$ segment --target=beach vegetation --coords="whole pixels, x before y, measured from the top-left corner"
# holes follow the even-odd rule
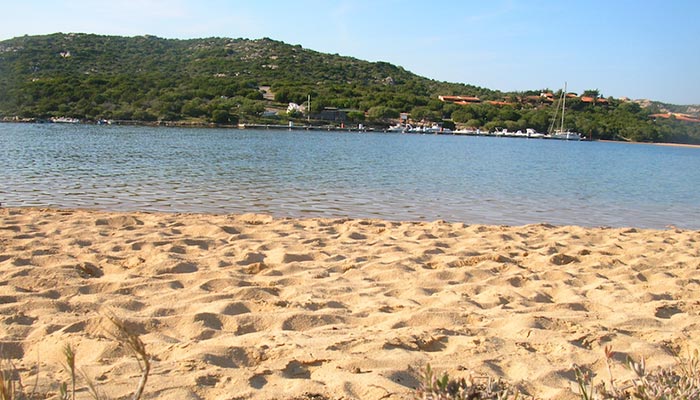
[[[24,400],[33,398],[33,392],[29,392],[23,383],[20,376],[19,372],[13,363],[8,359],[2,359],[0,362],[0,400]]]
[[[612,348],[605,346],[605,361],[608,373],[607,380],[595,383],[588,368],[574,365],[573,372],[576,378],[575,387],[581,400],[700,400],[700,358],[697,349],[686,356],[677,355],[675,366],[648,370],[646,359],[642,358],[638,361],[627,355],[623,364],[633,377],[623,380],[617,379],[613,373],[613,364],[617,362]],[[413,393],[413,398],[424,400],[513,400],[533,397],[505,380],[488,376],[451,377],[447,372],[438,373],[427,363],[418,377],[419,385]],[[70,344],[63,347],[64,362],[63,367],[69,379],[59,383],[59,400],[75,400],[77,393],[86,392],[95,400],[107,399],[100,388],[85,372],[77,368],[77,354]],[[135,357],[141,371],[141,376],[133,392],[128,398],[132,400],[139,400],[143,395],[150,371],[150,357],[140,337],[114,316],[109,316],[113,328],[108,334],[127,347]],[[32,387],[27,387],[21,380],[20,372],[8,358],[0,361],[0,400],[30,400],[43,397],[37,390],[39,377]],[[80,379],[85,384],[81,388]]]
[[[143,395],[150,371],[150,356],[140,336],[131,329],[120,319],[113,315],[106,317],[111,323],[112,328],[107,331],[109,336],[127,347],[135,358],[141,371],[141,375],[133,393],[128,399],[133,400],[139,400]],[[64,362],[62,366],[69,376],[68,381],[60,382],[58,386],[60,400],[75,400],[78,392],[83,389],[79,386],[79,377],[84,381],[85,389],[94,400],[102,400],[107,398],[100,389],[84,370],[78,369],[77,364],[77,355],[74,349],[69,343],[63,347]],[[0,364],[0,400],[31,400],[37,398],[43,398],[37,391],[39,377],[37,373],[37,380],[31,390],[23,384],[20,373],[13,363],[8,359],[1,359]]]
[[[472,377],[468,379],[460,378],[452,378],[446,373],[438,374],[427,364],[420,378],[420,384],[415,393],[415,398],[423,400],[496,400],[516,399],[521,395],[519,391],[501,380],[488,377],[476,378]]]
[[[653,371],[648,370],[644,357],[637,361],[628,355],[624,364],[634,375],[630,380],[618,381],[612,373],[612,365],[614,361],[612,348],[605,347],[605,359],[608,371],[608,381],[595,384],[590,375],[577,365],[574,370],[581,400],[626,400],[630,399],[647,400],[683,400],[700,399],[700,359],[697,349],[687,356],[676,355],[676,366],[665,368],[658,368]]]
[[[573,369],[577,394],[581,400],[700,400],[700,358],[697,349],[686,356],[676,355],[676,363],[673,367],[659,368],[652,371],[647,368],[646,360],[642,358],[638,361],[627,355],[623,364],[632,374],[631,378],[620,380],[613,375],[613,366],[615,362],[615,354],[610,346],[604,348],[604,357],[608,374],[606,381],[594,382],[592,375],[587,368],[575,365]],[[424,400],[504,399],[531,398],[511,385],[493,377],[469,378],[452,378],[447,373],[437,374],[428,363],[420,376],[420,385],[414,393],[414,398]]]

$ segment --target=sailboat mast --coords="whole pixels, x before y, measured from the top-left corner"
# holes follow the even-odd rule
[[[565,105],[567,90],[567,82],[565,82],[564,90],[562,94],[562,108],[561,125],[560,130],[563,134],[564,128],[564,121]]]

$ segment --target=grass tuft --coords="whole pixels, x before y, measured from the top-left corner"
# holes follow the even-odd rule
[[[450,378],[446,372],[441,375],[436,374],[428,363],[421,377],[421,383],[415,394],[417,399],[428,400],[496,400],[517,399],[521,393],[499,379],[495,379],[488,377],[480,379],[471,378],[467,381],[465,378],[457,379]]]
[[[575,367],[575,372],[580,395],[582,400],[626,400],[630,399],[647,400],[700,400],[700,359],[697,349],[687,357],[676,355],[676,366],[668,368],[660,368],[652,372],[647,370],[645,358],[635,361],[630,355],[626,359],[625,366],[634,374],[633,378],[617,384],[612,373],[613,352],[611,348],[606,346],[605,351],[605,358],[609,373],[609,382],[594,385],[590,376],[582,372],[579,367]]]
[[[21,379],[20,373],[10,359],[1,358],[0,361],[0,400],[30,400],[35,398],[38,381],[36,381],[31,391],[28,391]],[[0,356],[2,352],[0,347]]]
[[[75,353],[70,344],[64,346],[63,352],[65,359],[64,369],[70,374],[71,390],[68,390],[68,385],[66,382],[62,382],[60,386],[60,400],[75,400],[76,384],[76,376]]]
[[[111,314],[108,318],[114,328],[108,331],[112,337],[130,349],[136,358],[142,374],[131,400],[139,400],[143,394],[150,371],[150,357],[143,342],[140,337],[126,326],[123,321]],[[69,381],[59,383],[59,400],[75,400],[78,389],[77,384],[79,372],[87,387],[87,391],[94,400],[106,399],[106,396],[102,395],[92,379],[82,370],[78,370],[76,366],[76,353],[72,346],[69,344],[64,346],[63,353],[65,361],[63,367],[69,375]],[[30,400],[35,398],[35,392],[27,392],[21,380],[20,373],[9,359],[0,359],[0,400]]]
[[[0,364],[0,400],[13,400],[22,398],[22,386],[16,369],[12,363],[8,360],[3,359]]]
[[[151,366],[150,363],[150,357],[147,352],[145,345],[137,334],[128,328],[124,322],[112,314],[107,317],[114,326],[115,330],[111,331],[111,335],[118,341],[125,344],[131,350],[137,361],[142,374],[137,387],[132,397],[132,400],[139,400],[142,395],[146,385]]]
[[[618,382],[611,371],[614,361],[612,348],[605,346],[605,358],[609,376],[607,382],[594,383],[589,372],[576,365],[574,369],[580,400],[700,400],[700,358],[697,349],[686,357],[676,355],[676,366],[648,371],[646,360],[642,358],[638,361],[628,356],[624,365],[633,373],[633,378]],[[421,376],[421,384],[414,394],[414,398],[424,400],[448,400],[515,399],[527,396],[501,381],[483,377],[481,381],[450,378],[447,373],[437,375],[428,364]]]

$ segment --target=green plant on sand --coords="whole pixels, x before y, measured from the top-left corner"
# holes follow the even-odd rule
[[[688,357],[676,356],[676,365],[672,368],[661,368],[651,372],[647,371],[644,357],[638,362],[627,356],[625,365],[636,375],[632,379],[616,384],[612,371],[613,352],[611,347],[605,346],[605,358],[609,375],[609,382],[594,385],[589,374],[584,373],[579,367],[575,367],[575,372],[580,395],[582,400],[624,400],[628,399],[651,400],[700,400],[700,358],[696,349]]]
[[[643,358],[638,362],[628,356],[625,364],[634,374],[634,378],[617,383],[612,373],[613,353],[611,347],[605,346],[605,359],[609,375],[609,381],[594,385],[591,377],[578,366],[574,367],[580,398],[586,400],[700,400],[700,357],[697,349],[687,357],[677,356],[676,365],[672,368],[660,368],[653,372],[647,371],[646,362]],[[516,389],[499,379],[487,377],[464,379],[450,378],[447,373],[437,374],[428,363],[422,375],[420,385],[414,394],[415,399],[430,400],[514,400],[520,397],[526,397]],[[114,339],[124,344],[130,349],[137,361],[142,374],[131,400],[139,400],[143,394],[150,370],[149,356],[143,343],[138,335],[128,328],[124,322],[112,315],[107,317],[115,329],[109,333]],[[0,400],[30,400],[36,398],[36,383],[30,392],[22,383],[19,372],[11,361],[4,359],[0,361]],[[76,370],[76,353],[70,345],[66,345],[63,350],[65,361],[64,367],[70,375],[70,381],[60,384],[60,400],[75,400],[77,376],[78,371],[86,383],[89,394],[96,400],[100,400],[105,398],[85,372]]]
[[[0,360],[0,400],[22,400],[31,398],[31,394],[27,394],[24,386],[19,376],[19,373],[13,363],[7,359]]]
[[[149,357],[144,344],[138,335],[128,328],[125,323],[113,315],[107,317],[115,328],[108,332],[110,336],[130,349],[137,361],[141,371],[141,378],[130,400],[139,400],[143,394],[150,370],[150,364]],[[85,372],[76,368],[76,354],[71,345],[66,345],[63,349],[63,354],[65,358],[64,368],[70,375],[69,382],[62,382],[59,387],[59,400],[75,400],[76,396],[77,376],[79,372],[87,386],[87,390],[92,398],[96,400],[101,400],[106,397],[99,393],[98,388]],[[30,400],[36,397],[34,391],[28,392],[21,380],[19,372],[9,360],[3,360],[0,364],[0,400]]]
[[[478,380],[474,378],[467,380],[463,378],[459,379],[450,378],[446,372],[441,375],[436,374],[428,363],[421,377],[421,383],[415,394],[417,399],[428,400],[471,400],[492,399],[496,400],[517,399],[521,393],[500,380],[495,380],[489,377]]]
[[[609,376],[608,382],[594,384],[591,375],[578,366],[574,367],[580,400],[700,400],[700,356],[696,349],[688,357],[676,356],[676,365],[669,368],[660,368],[654,371],[648,371],[643,357],[638,363],[628,355],[624,365],[634,373],[633,379],[617,382],[613,375],[612,370],[614,352],[611,347],[605,346],[605,359]],[[481,381],[450,378],[446,372],[441,375],[436,374],[428,364],[422,374],[420,387],[414,393],[415,399],[428,400],[449,400],[514,399],[527,396],[501,381],[483,377]]]

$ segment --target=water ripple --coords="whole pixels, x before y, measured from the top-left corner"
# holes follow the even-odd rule
[[[0,185],[0,203],[10,206],[84,207],[117,210],[224,213],[261,212],[290,217],[366,217],[396,220],[444,220],[496,224],[521,224],[543,222],[592,226],[632,226],[662,228],[669,224],[700,230],[700,149],[601,143],[582,143],[498,138],[314,132],[256,131],[57,125],[0,124],[0,159],[3,167]]]

